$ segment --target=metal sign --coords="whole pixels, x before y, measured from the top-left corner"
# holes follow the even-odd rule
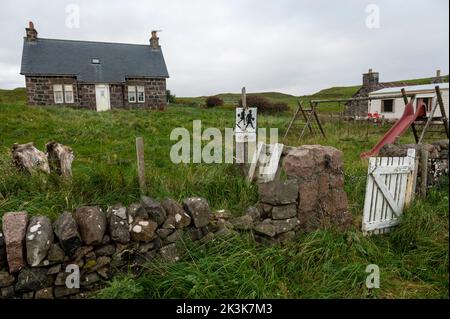
[[[248,108],[240,107],[236,109],[236,120],[235,131],[236,141],[240,142],[251,141],[256,141],[257,117],[257,108]]]

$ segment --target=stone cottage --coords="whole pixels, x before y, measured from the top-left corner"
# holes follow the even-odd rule
[[[38,33],[30,21],[24,39],[21,69],[21,74],[25,76],[28,105],[58,105],[102,111],[119,108],[143,108],[164,109],[166,105],[166,80],[169,76],[159,41],[156,31],[152,31],[149,45],[62,40],[38,38]]]

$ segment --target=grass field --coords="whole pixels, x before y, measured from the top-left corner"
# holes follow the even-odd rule
[[[211,242],[205,246],[186,243],[187,252],[180,262],[172,264],[157,261],[149,264],[138,279],[131,272],[118,277],[96,296],[107,298],[175,298],[179,297],[204,298],[448,298],[448,238],[448,179],[427,194],[427,198],[417,201],[405,212],[401,225],[387,236],[363,237],[360,230],[367,169],[367,162],[359,158],[360,151],[369,150],[387,128],[367,128],[367,124],[325,123],[328,139],[312,137],[302,143],[331,145],[344,152],[346,187],[354,220],[353,228],[343,234],[330,229],[302,235],[296,242],[284,247],[260,247],[255,245],[250,236]],[[31,214],[44,214],[53,218],[63,211],[87,204],[97,204],[104,207],[117,202],[127,205],[139,199],[134,146],[136,136],[143,136],[145,141],[146,171],[150,196],[159,199],[169,196],[179,200],[189,196],[201,196],[206,198],[213,209],[228,209],[238,216],[258,200],[254,186],[247,185],[234,166],[229,164],[190,164],[174,165],[169,158],[170,147],[176,142],[169,140],[170,131],[176,127],[191,128],[193,119],[201,119],[203,127],[233,128],[234,114],[230,108],[207,109],[176,104],[165,112],[138,110],[117,110],[103,113],[54,107],[37,108],[25,106],[23,90],[13,91],[0,91],[0,216],[7,211],[26,210]],[[16,172],[10,165],[10,148],[13,143],[33,142],[41,150],[50,138],[74,148],[76,158],[73,165],[73,180],[64,182],[54,176],[29,176]],[[365,266],[375,263],[381,268],[381,288],[370,291],[365,287]],[[280,116],[260,116],[259,127],[279,127],[281,137],[289,118],[288,114]],[[298,139],[291,135],[286,144],[299,145]],[[412,141],[408,133],[401,141]]]

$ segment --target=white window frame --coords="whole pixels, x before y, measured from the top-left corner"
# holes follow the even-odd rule
[[[131,103],[136,103],[137,101],[137,95],[136,86],[128,86],[128,102]],[[133,97],[134,99],[134,100],[132,99]]]
[[[136,89],[137,95],[136,93],[137,97],[137,102],[140,103],[145,103],[145,87],[143,86],[137,86]],[[142,100],[140,97],[140,93],[142,93]]]
[[[64,102],[68,104],[73,104],[74,102],[73,85],[64,85]]]
[[[63,104],[64,102],[64,96],[63,85],[59,84],[56,84],[54,85],[53,86],[54,100],[55,104]],[[59,93],[60,95],[56,94]]]

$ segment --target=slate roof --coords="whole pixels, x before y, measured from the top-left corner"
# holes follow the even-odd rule
[[[72,75],[77,76],[78,81],[89,83],[123,83],[127,77],[153,77],[168,78],[169,76],[161,48],[153,51],[150,45],[144,45],[113,43],[82,41],[62,40],[38,38],[36,42],[28,42],[24,37],[21,71],[21,75]],[[99,59],[99,64],[92,63],[92,59]]]
[[[406,92],[410,92],[431,91],[435,91],[435,86],[439,86],[441,88],[439,89],[448,90],[449,88],[449,83],[441,83],[437,84],[429,84],[419,85],[405,86],[401,86],[385,88],[369,93],[369,95],[386,94],[396,93],[400,93],[402,88],[404,88]]]

